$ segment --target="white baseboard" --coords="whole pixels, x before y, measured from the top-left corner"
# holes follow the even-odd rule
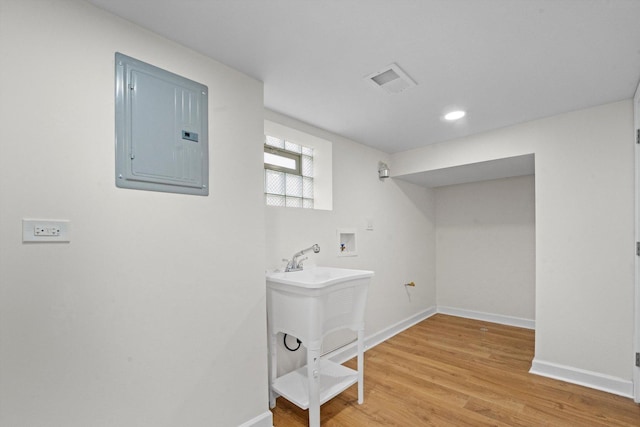
[[[240,425],[239,427],[273,427],[273,417],[271,411],[267,410],[267,411]]]
[[[544,361],[534,358],[530,373],[547,377],[579,385],[607,392],[625,397],[633,398],[633,382],[619,378],[595,372],[584,370],[569,366],[561,365]]]
[[[443,306],[437,306],[437,312],[443,314],[495,323],[529,329],[535,329],[535,320],[527,319],[517,317],[494,314],[463,309]]]
[[[365,337],[365,351],[383,342],[416,324],[436,314],[436,307],[431,307],[416,314],[368,337]],[[325,357],[333,362],[341,364],[357,355],[357,343],[354,342],[339,348],[327,354]]]

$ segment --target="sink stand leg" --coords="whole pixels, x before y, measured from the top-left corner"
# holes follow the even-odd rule
[[[315,346],[311,345],[307,350],[307,370],[309,389],[309,427],[320,427],[320,398],[319,394],[320,390],[320,346]]]
[[[358,404],[362,404],[364,399],[364,341],[364,330],[360,329],[357,333],[357,359],[358,381]]]
[[[269,366],[268,364],[269,372],[269,406],[272,410],[276,405],[276,396],[272,388],[272,386],[277,376],[277,334],[271,333],[270,331],[268,339],[269,357]]]

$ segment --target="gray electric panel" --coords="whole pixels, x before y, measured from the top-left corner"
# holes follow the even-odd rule
[[[208,196],[208,90],[206,86],[119,53],[115,53],[116,86],[116,187]]]

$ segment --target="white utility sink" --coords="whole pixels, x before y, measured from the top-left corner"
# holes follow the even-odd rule
[[[309,427],[320,427],[320,405],[354,384],[358,383],[358,403],[362,403],[364,396],[363,382],[364,378],[364,316],[368,289],[371,279],[374,275],[374,271],[324,267],[312,267],[303,270],[288,272],[275,272],[266,274],[267,298],[267,315],[269,335],[269,376],[270,408],[275,406],[277,396],[282,396],[302,408],[309,410]],[[330,332],[347,328],[357,333],[357,371],[321,358],[321,346],[323,337]],[[307,365],[277,378],[277,351],[276,340],[279,331],[298,338],[307,350]]]
[[[268,282],[301,287],[308,289],[317,289],[358,279],[369,278],[374,275],[374,271],[348,269],[329,267],[312,267],[304,270],[289,272],[280,272],[268,273],[266,277]]]

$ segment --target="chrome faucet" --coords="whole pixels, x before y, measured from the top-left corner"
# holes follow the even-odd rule
[[[307,259],[308,257],[303,258],[299,260],[297,259],[305,253],[311,250],[315,253],[320,253],[320,248],[318,244],[314,244],[314,245],[306,249],[304,249],[296,253],[292,256],[291,260],[283,260],[288,262],[286,267],[285,272],[298,271],[303,270],[303,261]]]

